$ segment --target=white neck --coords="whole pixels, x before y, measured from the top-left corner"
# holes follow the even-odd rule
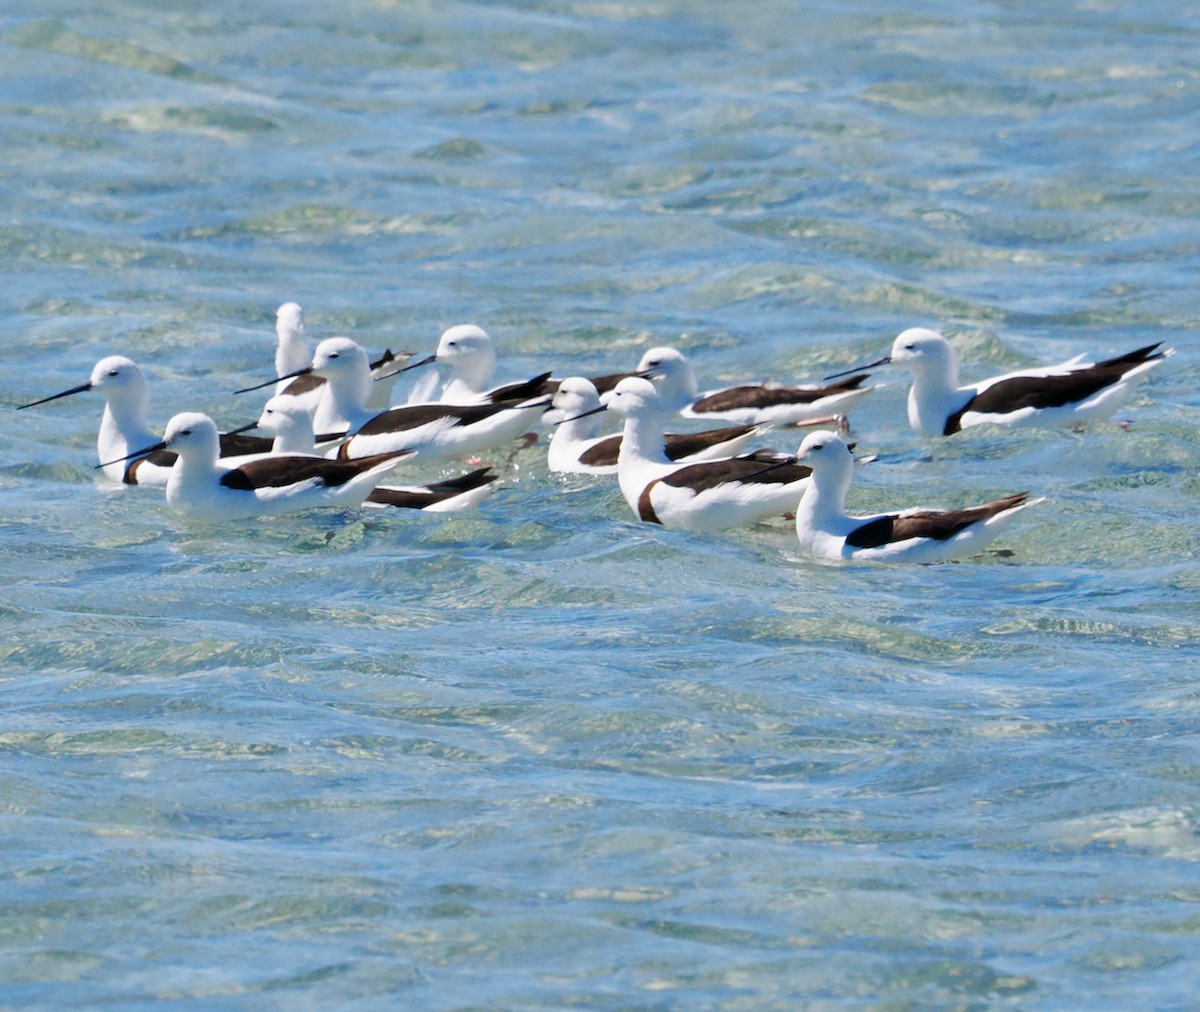
[[[349,428],[356,428],[365,421],[366,405],[371,393],[372,381],[369,370],[355,370],[351,374],[341,373],[325,382],[313,420],[313,432],[330,433]]]
[[[664,421],[658,412],[649,412],[638,417],[626,416],[622,440],[618,456],[618,479],[623,496],[634,511],[638,511],[638,499],[647,484],[675,470],[679,465],[672,463],[665,453]]]
[[[271,451],[273,455],[284,455],[288,454],[311,455],[315,453],[315,441],[312,427],[296,424],[275,433]]]
[[[693,404],[699,396],[695,375],[689,364],[665,374],[661,379],[655,382],[661,404],[667,412],[676,413]]]
[[[98,458],[102,462],[110,461],[156,442],[158,438],[149,432],[147,424],[148,397],[135,397],[107,399],[100,425],[97,443]],[[121,480],[126,464],[113,464],[113,472],[106,468],[106,474],[117,474],[117,480]]]
[[[969,393],[958,390],[957,368],[951,365],[945,370],[922,370],[913,374],[913,381],[908,398],[908,418],[912,428],[925,435],[939,435],[943,433],[947,417],[956,411],[969,397]]]
[[[495,369],[495,353],[489,349],[479,349],[465,355],[454,363],[452,375],[443,388],[440,399],[444,403],[470,403],[486,392],[492,382]]]

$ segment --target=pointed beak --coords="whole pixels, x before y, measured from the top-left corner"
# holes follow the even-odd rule
[[[234,391],[234,395],[255,391],[282,381],[298,377],[304,375],[312,374],[313,368],[311,365],[281,376],[275,377],[261,383]]]
[[[437,361],[437,356],[434,354],[400,368],[391,372],[375,377],[376,381],[389,378],[396,375],[433,363]]]
[[[224,435],[231,436],[241,434],[259,427],[259,422],[255,421],[225,432]]]
[[[96,465],[96,469],[102,469],[110,464],[122,462],[136,458],[144,457],[159,450],[166,449],[169,444],[165,441],[161,441],[152,445],[133,452],[119,458]]]
[[[607,410],[606,404],[584,412],[578,415],[563,419],[553,424],[559,425],[603,412]]]
[[[867,364],[858,366],[831,374],[824,376],[822,380],[826,381],[865,371],[883,365],[888,365],[891,361],[891,356],[889,355]]]
[[[795,456],[789,455],[778,461],[748,475],[743,480],[748,480],[784,467],[796,464],[800,462],[799,458]]]
[[[29,408],[50,402],[51,401],[87,391],[93,388],[90,381],[39,400],[24,404],[18,406],[17,410]]]

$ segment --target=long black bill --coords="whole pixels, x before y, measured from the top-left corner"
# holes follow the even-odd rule
[[[96,469],[101,469],[111,464],[147,456],[159,450],[166,449],[168,445],[166,441],[161,441],[149,446],[138,450],[116,459],[96,465]]]
[[[558,425],[563,424],[606,411],[607,409],[606,405],[602,405],[584,412],[578,415],[563,419],[553,424]]]
[[[864,365],[860,365],[855,367],[824,376],[822,381],[826,381],[865,371],[883,365],[888,365],[891,361],[890,355]]]
[[[284,375],[272,378],[259,384],[244,388],[234,391],[234,395],[255,391],[282,381],[295,378],[304,375],[312,374],[312,366],[308,366]]]
[[[18,406],[17,410],[29,408],[50,402],[51,401],[87,391],[92,388],[92,384],[88,382],[39,400]]]
[[[241,434],[258,428],[260,424],[256,421],[233,429],[221,434],[224,436],[231,436]]]
[[[748,481],[760,476],[784,467],[799,463],[797,456],[788,456],[780,460],[748,475],[740,480]]]
[[[413,363],[408,364],[391,372],[385,373],[375,377],[376,382],[432,363],[437,361],[437,356],[434,354]]]

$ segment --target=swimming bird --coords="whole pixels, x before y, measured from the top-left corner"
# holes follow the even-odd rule
[[[499,477],[487,466],[460,476],[427,484],[405,485],[379,485],[366,496],[365,505],[390,506],[423,510],[429,512],[448,512],[460,510],[477,503],[491,493]],[[316,455],[316,445],[311,418],[295,398],[284,395],[268,399],[256,427],[273,434],[272,455]]]
[[[1175,352],[1170,348],[1159,351],[1161,343],[1146,346],[1126,354],[1091,364],[1081,356],[1058,365],[1017,371],[963,386],[959,386],[957,353],[943,335],[925,328],[909,328],[895,338],[890,354],[861,368],[872,368],[889,363],[903,366],[914,375],[908,398],[908,416],[911,427],[921,435],[950,435],[970,426],[988,423],[1015,425],[1063,426],[1110,418],[1148,371]]]
[[[166,482],[166,498],[170,507],[183,515],[197,519],[218,521],[270,515],[318,507],[346,508],[360,505],[384,474],[412,455],[411,451],[397,451],[352,461],[338,461],[303,455],[266,457],[232,468],[219,463],[219,438],[216,424],[205,414],[186,412],[171,417],[162,440],[134,452],[135,457],[167,448],[179,456]]]
[[[342,432],[349,436],[336,451],[340,459],[350,459],[405,448],[420,450],[423,461],[478,453],[508,442],[523,434],[531,421],[529,409],[543,406],[550,398],[543,396],[531,399],[461,405],[435,403],[403,406],[376,413],[366,406],[371,380],[365,351],[349,338],[329,338],[318,344],[311,364],[298,372],[315,374],[328,381],[313,422],[317,433]]]
[[[297,397],[312,414],[316,409],[324,379],[301,371],[312,361],[312,353],[305,337],[305,326],[302,306],[294,302],[287,302],[278,307],[276,315],[276,331],[278,342],[275,358],[275,395],[284,394]],[[412,352],[394,353],[388,348],[379,358],[371,362],[371,370],[376,382],[371,389],[368,406],[378,411],[388,407],[403,364],[412,356]]]
[[[166,483],[176,455],[162,450],[134,460],[125,459],[133,450],[156,441],[148,426],[149,388],[144,372],[136,363],[124,356],[107,356],[96,363],[87,382],[33,402],[21,405],[22,410],[87,391],[97,391],[105,397],[105,405],[97,440],[97,455],[107,478],[120,483],[161,487]],[[220,454],[227,457],[269,452],[272,440],[242,434],[249,426],[221,436]]]
[[[766,469],[763,464],[779,461],[779,455],[767,450],[718,460],[682,465],[668,460],[663,450],[664,411],[653,383],[635,376],[621,381],[614,389],[606,407],[624,418],[623,437],[618,457],[618,480],[624,498],[640,520],[674,528],[711,531],[753,523],[795,509],[809,474],[809,468],[790,463]]]
[[[850,486],[854,462],[850,448],[838,434],[821,429],[805,437],[794,460],[811,468],[813,474],[796,511],[796,527],[799,544],[817,556],[836,560],[857,559],[873,561],[938,562],[976,553],[998,536],[1022,510],[1045,500],[1028,498],[1029,493],[1020,493],[966,509],[914,509],[856,517],[845,514],[844,501]]]
[[[558,473],[609,474],[618,472],[618,452],[623,438],[620,434],[600,435],[602,419],[598,412],[601,403],[598,391],[592,381],[582,377],[569,377],[560,381],[551,402],[552,409],[563,418],[557,422],[549,441],[547,459],[549,470]],[[693,462],[732,456],[769,431],[770,426],[741,425],[692,433],[666,433],[664,450],[668,459],[677,462]]]
[[[722,419],[741,424],[773,423],[780,426],[805,424],[815,419],[835,414],[845,414],[878,386],[862,386],[869,377],[866,372],[832,385],[786,385],[775,382],[737,385],[700,394],[692,365],[684,354],[673,348],[661,347],[647,350],[638,364],[637,375],[648,376],[658,387],[660,396],[667,410],[693,418]]]
[[[397,372],[408,371],[434,363],[448,367],[449,375],[434,401],[449,404],[468,404],[483,401],[494,403],[505,400],[524,399],[554,393],[554,387],[549,381],[549,372],[524,381],[491,387],[495,371],[496,355],[492,340],[485,330],[475,324],[459,324],[446,329],[440,337],[435,353],[405,366]]]

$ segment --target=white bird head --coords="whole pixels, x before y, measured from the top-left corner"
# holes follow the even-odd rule
[[[363,348],[351,339],[344,337],[333,337],[321,341],[315,349],[311,366],[312,373],[331,382],[342,376],[351,375],[365,375],[369,377],[370,369],[369,359]]]
[[[219,432],[215,423],[209,416],[194,412],[187,412],[174,415],[168,422],[161,445],[179,454],[181,458],[190,457],[209,457],[215,462],[219,453]]]
[[[796,456],[797,461],[810,467],[815,471],[821,468],[846,466],[853,463],[853,455],[848,445],[839,434],[831,430],[817,430],[808,434],[801,443]]]
[[[311,415],[297,398],[289,396],[275,396],[267,401],[258,420],[257,427],[274,435],[287,435],[306,429],[311,442],[312,434]]]
[[[454,372],[471,389],[480,390],[490,382],[495,368],[496,356],[492,342],[488,334],[481,327],[471,324],[462,324],[448,328],[441,336],[433,359],[438,363],[449,366]]]
[[[561,381],[550,403],[553,408],[561,411],[566,418],[588,412],[600,406],[600,399],[596,389],[591,381],[583,377],[570,377]]]
[[[663,409],[658,392],[650,381],[637,377],[629,377],[620,381],[611,393],[606,408],[625,417],[637,418],[662,413]]]
[[[144,374],[139,366],[131,360],[123,356],[107,356],[96,363],[90,377],[88,387],[101,393],[111,402],[146,405],[149,398],[148,385]]]
[[[640,360],[636,371],[653,381],[658,387],[660,396],[668,410],[679,410],[696,400],[698,396],[698,389],[694,371],[687,357],[680,351],[667,347],[656,347],[646,351]]]
[[[947,339],[937,332],[924,328],[909,328],[901,333],[895,338],[889,358],[891,363],[902,366],[913,372],[935,371],[940,372],[954,371],[957,362],[954,350]]]
[[[276,331],[280,341],[283,342],[293,337],[304,337],[305,327],[302,307],[294,302],[287,302],[278,307],[276,315]]]

